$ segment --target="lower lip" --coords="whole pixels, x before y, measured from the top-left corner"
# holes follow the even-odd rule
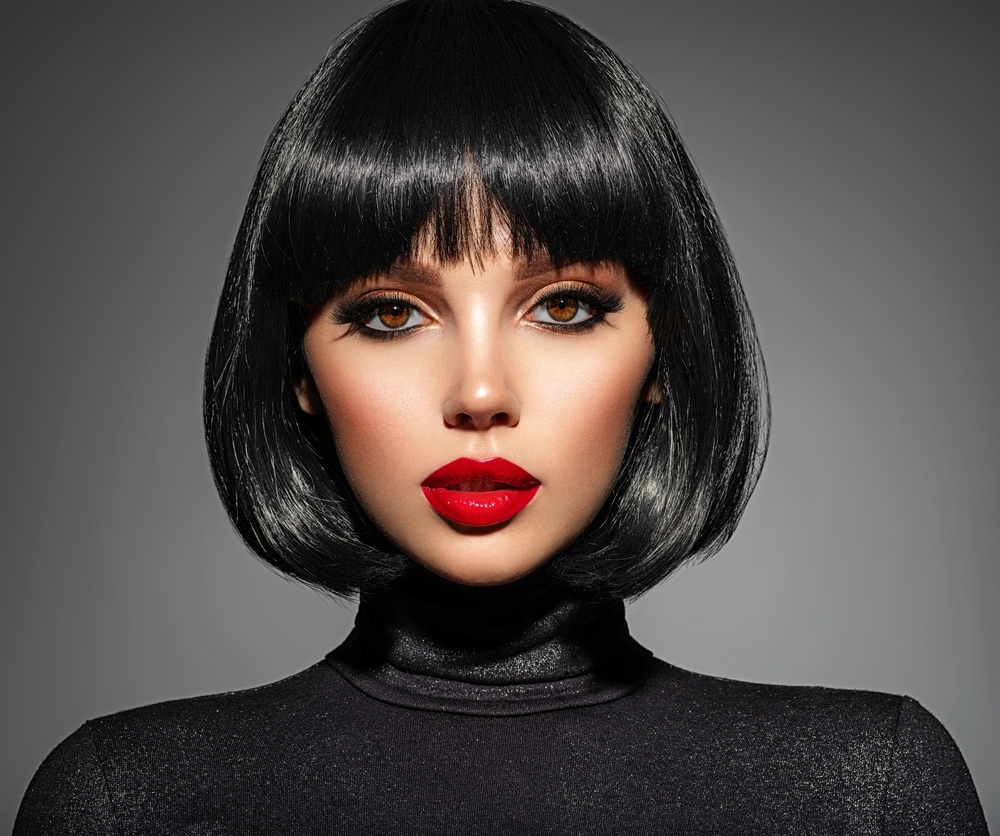
[[[442,516],[456,523],[469,526],[482,527],[496,525],[510,520],[528,505],[540,486],[535,485],[524,489],[507,488],[489,491],[467,491],[451,490],[446,488],[422,487],[424,494],[431,506]]]

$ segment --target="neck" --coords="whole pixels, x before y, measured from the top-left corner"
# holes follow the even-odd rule
[[[470,714],[519,714],[608,701],[635,689],[645,675],[650,656],[629,638],[622,601],[588,601],[552,580],[544,570],[514,583],[497,587],[469,587],[450,583],[416,567],[402,581],[376,593],[362,596],[353,633],[327,660],[352,683],[373,697],[405,706]]]

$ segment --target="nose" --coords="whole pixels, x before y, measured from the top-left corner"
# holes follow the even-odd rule
[[[504,350],[500,340],[484,334],[480,331],[474,339],[454,347],[454,383],[443,404],[443,417],[446,424],[452,428],[483,431],[498,426],[514,427],[518,424],[520,417],[520,403],[512,388]]]

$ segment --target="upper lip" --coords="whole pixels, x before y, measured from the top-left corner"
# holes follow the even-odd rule
[[[435,471],[422,482],[422,488],[450,488],[469,491],[481,491],[509,489],[524,490],[540,485],[539,480],[517,465],[505,459],[499,457],[481,460],[468,458],[458,458]]]

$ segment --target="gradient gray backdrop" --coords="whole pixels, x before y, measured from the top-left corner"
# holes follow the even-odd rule
[[[761,485],[733,542],[711,562],[684,571],[629,609],[635,634],[663,658],[701,672],[754,680],[877,689],[912,694],[944,721],[964,750],[992,825],[1000,824],[1000,698],[997,534],[998,188],[997,13],[987,2],[674,2],[563,0],[556,5],[617,47],[664,96],[721,211],[755,312],[772,385],[775,431]],[[365,2],[39,2],[6,8],[2,47],[2,489],[2,829],[9,827],[30,774],[53,746],[88,718],[153,701],[253,686],[293,673],[323,656],[349,629],[353,610],[284,581],[250,558],[232,533],[212,487],[201,437],[201,364],[225,263],[263,143],[286,103],[336,34],[371,7]]]

